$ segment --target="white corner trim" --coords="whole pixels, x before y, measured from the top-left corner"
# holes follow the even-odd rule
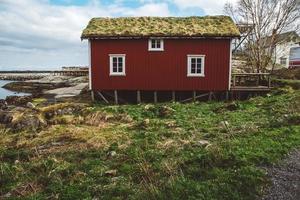
[[[92,41],[88,40],[88,57],[89,67],[88,65],[89,71],[89,90],[92,90],[92,64],[91,59],[92,61],[91,55],[92,57],[91,52],[91,42]]]
[[[187,55],[187,77],[205,77],[205,55],[195,54],[191,54]],[[201,68],[202,66],[201,72],[200,74],[196,73],[191,73],[191,58],[201,58]]]
[[[229,63],[229,77],[228,90],[232,89],[231,88],[231,81],[232,67],[232,38],[230,41],[230,48]]]
[[[126,54],[109,54],[109,64],[110,74],[108,75],[113,76],[126,76]],[[122,70],[123,68],[122,72],[113,72],[113,58],[116,57],[122,57],[123,59],[122,66]]]
[[[164,40],[159,38],[149,38],[148,43],[148,51],[164,51]],[[160,48],[152,48],[152,40],[160,40],[160,44],[161,44]]]

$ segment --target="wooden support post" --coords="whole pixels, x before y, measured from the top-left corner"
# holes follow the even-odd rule
[[[172,101],[175,102],[176,100],[176,96],[175,91],[172,91]]]
[[[154,103],[157,103],[157,91],[154,91]]]
[[[114,94],[115,102],[116,106],[118,103],[118,95],[117,90],[114,90]]]
[[[236,85],[236,77],[237,76],[233,75],[233,80],[232,78],[233,82],[233,87],[237,86]]]
[[[212,92],[209,92],[209,95],[208,100],[211,101],[212,99]]]
[[[95,91],[91,90],[91,99],[93,103],[95,100],[94,92]]]
[[[141,93],[138,89],[137,94],[137,102],[138,104],[141,103]]]
[[[193,91],[193,101],[196,101],[196,91]]]
[[[268,79],[268,88],[271,88],[271,78],[269,74]]]
[[[226,101],[230,100],[229,99],[229,91],[226,91]]]
[[[98,91],[97,93],[108,105],[109,103],[109,101],[104,97],[102,93]]]

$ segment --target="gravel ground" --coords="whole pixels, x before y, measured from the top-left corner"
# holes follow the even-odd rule
[[[287,158],[282,161],[281,164],[266,169],[271,180],[272,184],[268,190],[266,191],[266,195],[261,199],[264,200],[300,200],[300,149],[298,149],[290,153],[287,157]]]

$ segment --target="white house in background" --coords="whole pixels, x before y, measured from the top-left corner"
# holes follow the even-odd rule
[[[288,32],[280,34],[277,37],[277,43],[275,49],[274,58],[276,62],[276,64],[279,64],[284,67],[288,68],[289,66],[290,61],[291,57],[291,49],[293,49],[296,47],[300,47],[300,38],[298,34],[294,31],[290,31],[292,32]]]

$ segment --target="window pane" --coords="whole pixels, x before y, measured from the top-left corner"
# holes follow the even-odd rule
[[[201,67],[197,67],[197,74],[201,74]]]
[[[193,75],[196,71],[196,65],[197,64],[193,63],[191,65],[191,72]]]
[[[113,57],[113,61],[114,63],[117,62],[117,57]]]
[[[119,73],[122,73],[123,72],[123,68],[121,67],[119,67],[118,70]]]
[[[197,58],[197,63],[201,63],[202,59],[201,58]]]
[[[117,62],[113,62],[113,67],[117,67],[118,62],[117,64]]]
[[[123,63],[122,62],[118,62],[118,67],[122,67],[123,65]]]
[[[196,63],[196,59],[195,58],[191,58],[191,63],[194,64]]]
[[[118,71],[117,67],[113,67],[113,72],[118,72]]]
[[[151,40],[151,48],[156,48],[156,40]]]
[[[157,44],[157,48],[161,48],[161,40],[156,40]]]

